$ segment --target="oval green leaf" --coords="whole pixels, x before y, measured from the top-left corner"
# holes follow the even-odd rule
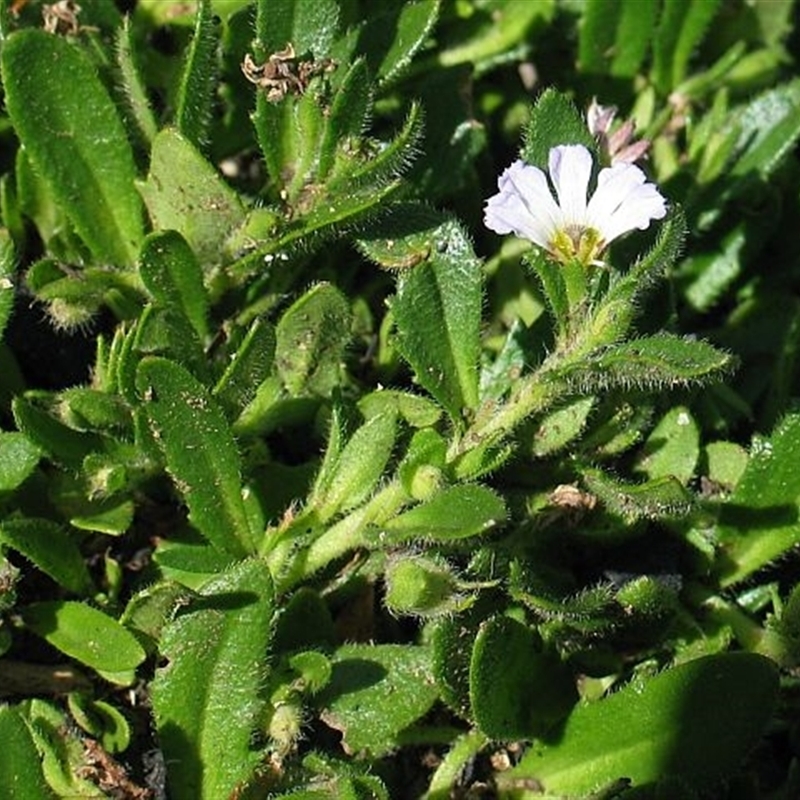
[[[536,784],[542,791],[518,795],[524,797],[583,796],[625,777],[635,787],[650,786],[666,778],[676,779],[697,790],[708,790],[735,770],[762,733],[772,713],[778,692],[778,672],[773,663],[764,657],[747,653],[731,653],[698,659],[668,671],[643,684],[631,685],[607,698],[575,709],[552,742],[536,741],[517,767],[496,777],[501,790]]]
[[[46,601],[27,606],[21,610],[21,616],[26,626],[62,652],[88,666],[107,674],[128,672],[136,668],[145,658],[145,652],[134,635],[113,618],[94,608],[76,601]]]
[[[133,185],[136,173],[132,152],[123,126],[114,105],[91,63],[81,50],[64,39],[39,30],[28,29],[12,34],[2,47],[2,67],[6,106],[17,133],[33,163],[62,207],[66,210],[76,230],[98,260],[121,266],[133,266],[143,234],[143,218],[141,201]]]

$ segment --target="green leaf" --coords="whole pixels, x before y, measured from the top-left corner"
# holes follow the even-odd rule
[[[793,111],[800,102],[800,79],[796,79],[760,95],[745,107],[742,113],[735,118],[739,131],[738,146],[743,150],[726,176],[727,179],[745,179],[757,174],[764,179],[768,178],[800,137],[800,122]]]
[[[226,407],[239,414],[256,395],[258,388],[269,376],[274,360],[276,344],[276,336],[273,327],[262,318],[254,320],[235,352],[213,391],[214,396]]]
[[[187,51],[182,75],[177,95],[177,108],[175,118],[175,125],[191,144],[200,149],[206,144],[217,86],[217,59],[221,33],[221,20],[214,14],[210,0],[200,0],[197,4],[195,27],[191,43]]]
[[[666,95],[683,81],[692,55],[705,36],[709,26],[716,15],[720,5],[720,0],[704,0],[698,3],[691,0],[675,0],[663,4],[661,15],[654,35],[652,78],[654,83],[662,95]]]
[[[651,479],[673,476],[686,486],[694,475],[700,452],[699,444],[700,432],[688,409],[682,406],[676,406],[666,413],[649,435],[636,459],[635,470],[644,474]]]
[[[205,380],[208,376],[208,364],[200,339],[186,316],[180,311],[176,312],[156,305],[149,305],[140,315],[130,351],[125,352],[119,373],[121,389],[130,403],[136,402],[136,398],[130,394],[131,388],[128,382],[135,379],[136,366],[143,355],[155,355],[167,357],[183,365],[195,375]]]
[[[585,427],[590,413],[595,405],[596,399],[591,396],[570,400],[565,405],[546,415],[539,423],[533,437],[533,454],[538,457],[546,456],[560,450],[578,437]]]
[[[535,781],[538,790],[517,795],[521,797],[545,797],[584,796],[625,776],[633,787],[649,787],[666,778],[676,779],[691,789],[711,791],[720,780],[733,773],[758,739],[771,716],[778,692],[778,673],[773,663],[764,657],[742,652],[701,658],[674,668],[644,683],[633,684],[603,699],[578,708],[571,714],[554,742],[536,741],[517,767],[495,776],[501,792],[527,781]]]
[[[164,451],[168,470],[183,493],[193,525],[221,552],[241,556],[254,549],[242,495],[241,464],[231,430],[220,409],[201,384],[179,365],[162,358],[149,357],[142,360],[137,372],[137,385],[146,402],[145,409],[155,434]]]
[[[132,185],[136,174],[130,145],[116,110],[93,66],[81,50],[64,39],[39,30],[28,29],[15,33],[3,44],[2,65],[7,109],[28,156],[74,224],[76,230],[98,260],[121,266],[133,266],[143,234],[142,204]],[[68,87],[64,82],[64,75],[70,75]]]
[[[327,56],[337,32],[339,17],[339,7],[335,0],[322,0],[312,3],[295,0],[257,0],[256,39],[264,57],[284,49],[287,43],[292,43],[297,54],[302,55],[310,53],[317,59]]]
[[[582,393],[604,391],[614,387],[658,390],[693,385],[703,385],[717,380],[732,367],[733,359],[729,354],[704,341],[665,333],[660,333],[599,349],[580,362],[568,366],[561,374],[575,390]]]
[[[321,522],[326,522],[338,513],[345,512],[363,503],[373,491],[381,477],[392,453],[396,436],[396,414],[392,412],[374,417],[358,428],[334,457],[333,462],[322,470],[309,499],[309,505],[315,509]]]
[[[203,273],[198,261],[185,239],[176,231],[170,230],[149,234],[144,241],[139,258],[139,272],[145,286],[159,305],[171,311],[183,314],[192,325],[201,341],[208,337],[208,299],[203,283]]]
[[[368,123],[372,105],[372,89],[365,60],[359,59],[353,63],[336,91],[326,120],[320,148],[318,175],[321,180],[325,179],[333,167],[339,149],[349,145],[363,134]]]
[[[151,153],[150,168],[147,180],[137,184],[156,231],[176,230],[184,237],[204,268],[221,261],[224,241],[244,221],[245,212],[237,194],[225,182],[213,166],[197,150],[193,145],[176,130],[167,128],[156,136]]]
[[[660,226],[657,239],[652,248],[623,273],[613,272],[608,290],[592,314],[589,331],[585,333],[586,347],[601,347],[622,340],[628,333],[645,297],[659,282],[681,253],[686,231],[685,217],[680,207],[672,206],[666,219]]]
[[[94,434],[77,431],[65,425],[36,402],[39,398],[34,394],[15,397],[12,403],[12,409],[17,428],[35,445],[51,458],[56,461],[72,467],[79,467],[87,455],[101,448],[101,438]]]
[[[65,654],[102,673],[107,677],[132,671],[144,660],[146,654],[136,637],[113,618],[94,608],[76,601],[42,601],[20,609],[22,620],[28,628]]]
[[[0,542],[22,554],[41,570],[66,589],[76,595],[92,595],[95,590],[82,555],[74,539],[59,525],[49,520],[28,518],[9,518],[0,522]]]
[[[610,75],[616,77],[632,77],[636,75],[648,51],[659,6],[657,2],[650,0],[622,0],[618,2],[606,2],[602,0],[588,0],[579,27],[578,59],[580,71],[592,75]]]
[[[329,726],[342,733],[344,746],[349,753],[366,753],[373,757],[381,756],[398,746],[400,733],[426,713],[432,706],[439,693],[430,678],[430,653],[427,648],[401,645],[345,645],[336,651],[333,661],[333,671],[330,682],[315,699],[322,720]]]
[[[753,440],[747,465],[732,495],[722,507],[717,532],[721,550],[718,566],[721,582],[726,586],[742,581],[761,568],[795,547],[800,540],[800,472],[797,468],[797,454],[800,447],[800,414],[789,414],[777,427],[769,438],[758,436]]]
[[[117,753],[125,751],[131,742],[131,729],[124,715],[112,705],[101,700],[97,700],[88,695],[72,691],[67,698],[69,709],[75,721],[89,735],[98,740],[106,751],[110,753]]]
[[[264,562],[253,559],[242,562],[203,587],[198,598],[163,629],[160,651],[168,663],[157,670],[152,686],[152,701],[160,743],[165,755],[170,793],[175,800],[215,800],[234,796],[253,775],[263,757],[252,744],[265,704],[261,694],[267,674],[267,662],[275,610],[271,576]]]
[[[0,341],[2,341],[3,333],[10,317],[13,308],[14,296],[14,286],[13,279],[15,271],[15,253],[12,239],[7,229],[0,227]]]
[[[478,406],[478,390],[482,293],[482,269],[462,228],[453,220],[422,206],[395,206],[392,214],[381,221],[359,244],[367,255],[382,264],[405,267],[398,277],[397,294],[391,305],[397,329],[398,347],[415,372],[417,380],[443,405],[454,420],[461,422],[463,411]]]
[[[523,624],[508,617],[500,616],[489,620],[480,627],[473,650],[470,669],[470,698],[475,719],[481,731],[491,738],[500,740],[527,739],[542,735],[567,715],[578,699],[574,678],[556,654],[542,652],[541,641],[537,635]]]
[[[694,497],[676,478],[670,475],[639,484],[626,482],[613,478],[599,469],[584,467],[580,470],[587,488],[600,499],[611,512],[630,522],[640,519],[654,519],[679,516],[686,514],[694,507]]]
[[[15,432],[0,432],[0,493],[14,490],[28,478],[37,466],[41,456],[39,448],[26,438],[23,434]]]
[[[342,44],[350,46],[357,41],[357,54],[364,57],[371,73],[377,77],[382,87],[394,82],[409,66],[412,60],[428,38],[436,23],[441,5],[440,0],[416,0],[412,2],[400,2],[393,0],[377,8],[361,24],[350,31],[345,39],[334,51],[334,57],[350,60],[352,56],[348,53],[339,52]]]
[[[466,18],[460,29],[456,25],[442,26],[437,32],[437,38],[442,37],[442,46],[436,57],[437,63],[445,68],[468,64],[479,76],[503,63],[519,63],[528,57],[530,48],[529,44],[540,30],[546,30],[556,11],[555,0],[491,0],[463,7],[469,10],[463,14]]]
[[[490,489],[476,484],[464,484],[443,489],[427,501],[395,517],[382,525],[381,529],[387,532],[389,540],[396,542],[423,538],[430,541],[452,541],[476,535],[505,520],[506,510],[502,499]]]
[[[547,171],[550,149],[560,145],[579,144],[596,153],[596,144],[588,129],[585,119],[566,95],[553,89],[546,89],[539,97],[533,108],[524,133],[524,143],[520,154],[525,162]]]
[[[351,337],[351,313],[349,303],[339,290],[330,284],[323,283],[315,286],[293,304],[282,316],[276,328],[275,366],[289,392],[294,395],[309,394],[327,396],[340,381],[342,357]]]
[[[0,751],[0,774],[2,778],[2,789],[7,800],[46,800],[54,796],[44,781],[40,756],[27,724],[18,710],[9,706],[0,706],[0,739],[4,744]]]
[[[137,136],[149,149],[158,131],[158,125],[149,100],[146,87],[141,77],[138,61],[138,51],[134,36],[134,27],[131,23],[130,18],[126,16],[121,27],[119,27],[116,40],[116,59],[121,81],[121,86],[126,103],[125,112]]]
[[[234,556],[221,552],[209,544],[178,541],[164,541],[155,552],[153,557],[165,578],[174,581],[192,589],[198,589],[229,567],[235,562]]]

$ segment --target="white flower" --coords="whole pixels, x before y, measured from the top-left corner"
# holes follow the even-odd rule
[[[620,163],[599,171],[596,190],[587,203],[587,195],[592,171],[592,157],[588,149],[580,145],[565,145],[552,148],[549,155],[549,183],[545,172],[518,159],[498,179],[499,193],[488,199],[485,210],[485,225],[499,234],[513,233],[540,246],[564,263],[577,259],[585,264],[598,263],[598,257],[613,240],[634,229],[646,229],[652,220],[666,216],[666,202],[654,184],[646,182],[646,175],[636,165]]]

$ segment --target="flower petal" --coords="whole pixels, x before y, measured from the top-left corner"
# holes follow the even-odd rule
[[[593,158],[588,149],[581,145],[566,145],[552,148],[549,155],[549,166],[550,176],[557,193],[563,217],[563,224],[567,226],[583,226],[586,222],[587,191],[592,169]]]
[[[539,169],[518,160],[503,172],[498,181],[499,193],[489,198],[486,204],[484,221],[487,227],[500,234],[513,233],[529,240],[542,247],[548,247],[550,240],[560,221],[560,211],[551,194],[545,174]]]
[[[666,202],[653,183],[646,183],[646,175],[635,165],[621,163],[602,170],[598,177],[598,186],[588,205],[587,212],[587,223],[601,233],[606,244],[623,234],[635,228],[645,230],[653,219],[662,219],[666,214]]]

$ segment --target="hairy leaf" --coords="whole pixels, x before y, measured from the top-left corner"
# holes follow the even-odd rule
[[[164,451],[168,469],[182,493],[188,506],[192,523],[221,552],[242,556],[253,549],[251,534],[242,496],[241,465],[231,430],[220,409],[204,388],[184,368],[173,362],[158,357],[149,357],[142,360],[137,373],[137,385],[145,400],[145,409],[154,432]]]
[[[90,61],[79,49],[60,37],[31,29],[18,31],[3,44],[2,65],[6,105],[17,134],[25,145],[28,156],[74,224],[76,230],[98,260],[118,266],[133,266],[143,234],[143,219],[141,202],[133,186],[135,168],[131,149],[117,111]],[[69,90],[65,90],[64,78],[69,75]]]
[[[501,792],[532,780],[538,788],[536,793],[524,793],[522,797],[543,797],[585,796],[626,776],[634,787],[650,787],[665,778],[680,779],[684,785],[699,790],[710,790],[721,779],[732,773],[760,736],[773,710],[778,690],[778,673],[773,663],[764,657],[740,652],[701,658],[670,670],[642,684],[631,685],[602,700],[579,707],[570,715],[556,740],[535,742],[517,767],[496,776]]]
[[[152,688],[152,700],[160,742],[168,765],[168,779],[171,795],[176,800],[215,800],[234,796],[251,779],[261,760],[261,754],[251,745],[265,704],[261,692],[267,672],[267,655],[272,635],[274,602],[271,576],[265,564],[255,559],[243,561],[204,586],[195,600],[164,628],[159,651],[167,661],[156,673]]]

